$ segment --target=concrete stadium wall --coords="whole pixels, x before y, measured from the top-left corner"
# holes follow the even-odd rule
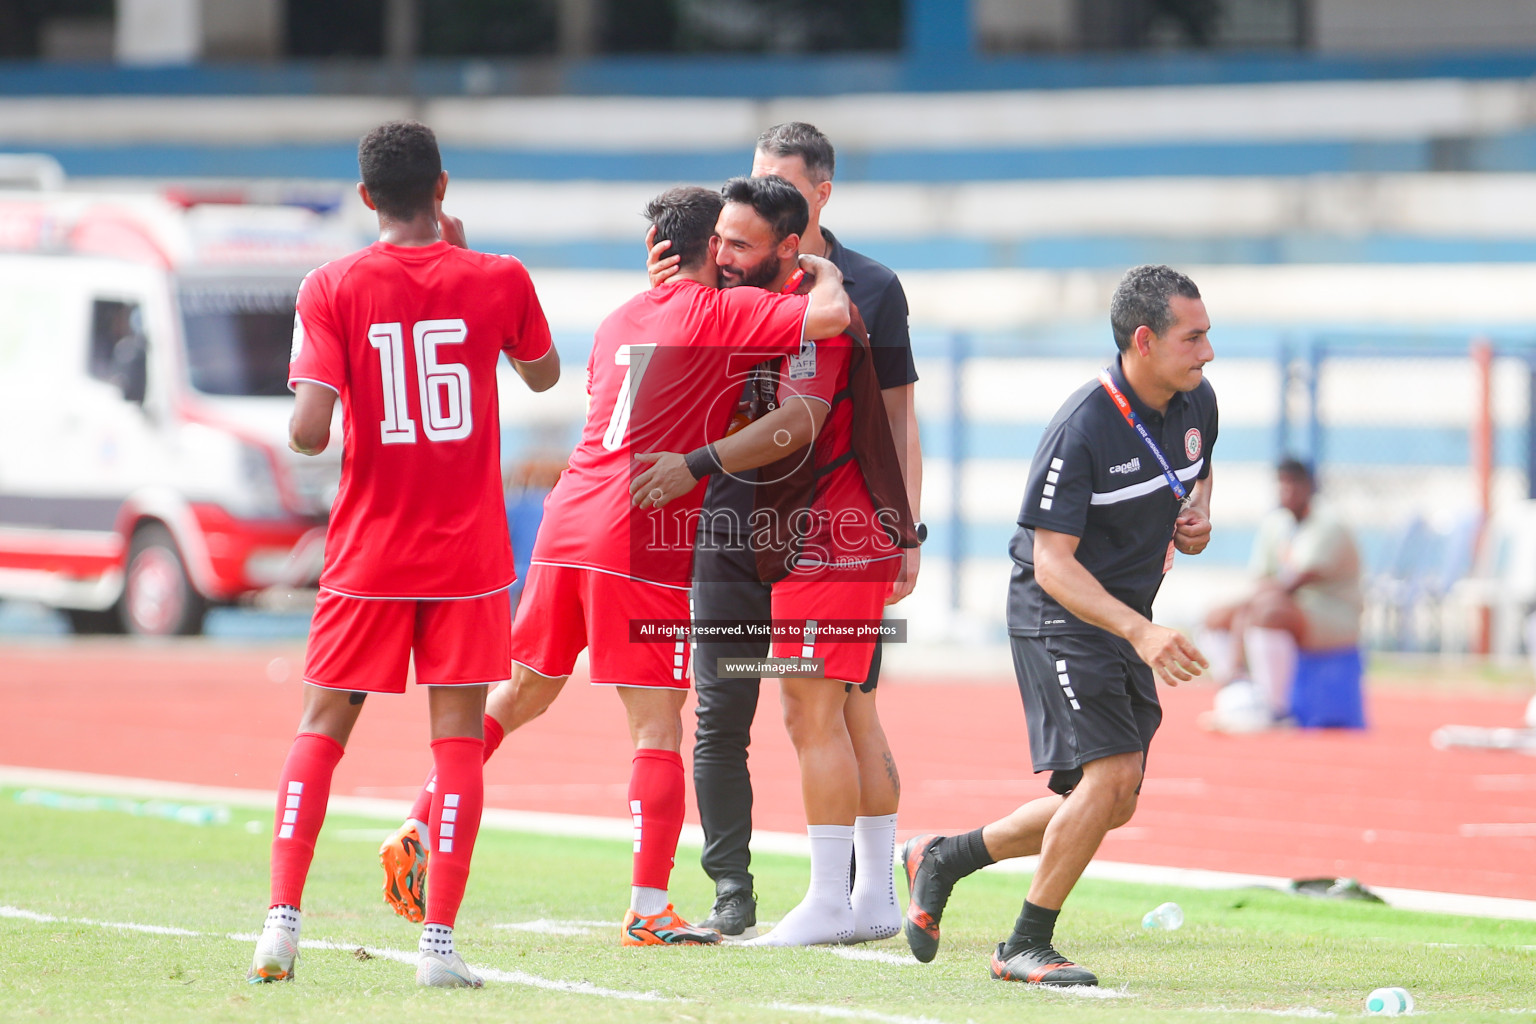
[[[1312,37],[1317,48],[1325,52],[1362,53],[1390,51],[1461,50],[1536,46],[1536,7],[1524,0],[1411,0],[1312,0]]]
[[[1089,181],[912,183],[839,182],[823,219],[848,243],[889,265],[909,270],[1117,268],[1153,261],[1183,265],[1536,263],[1536,175],[1407,174],[1245,178],[1138,178]],[[481,181],[452,179],[448,207],[465,220],[477,246],[519,255],[530,267],[616,270],[634,266],[642,206],[673,180],[610,182]],[[70,188],[89,192],[158,191],[173,183],[216,195],[245,194],[251,202],[296,201],[336,206],[362,235],[372,231],[371,216],[355,199],[351,179],[284,181],[234,179],[72,178]],[[730,169],[741,173],[749,167],[742,153]]]
[[[0,101],[0,138],[5,144],[146,142],[250,145],[271,142],[352,141],[381,120],[412,115],[434,125],[444,144],[551,150],[672,153],[747,148],[763,126],[790,119],[813,121],[844,151],[1046,147],[1253,140],[1384,140],[1438,136],[1474,136],[1530,128],[1536,121],[1531,102],[1536,88],[1527,78],[1484,81],[1448,78],[1401,81],[1299,82],[1030,91],[784,97],[765,100],[680,98],[641,97],[443,98],[421,100],[386,96],[9,96]]]

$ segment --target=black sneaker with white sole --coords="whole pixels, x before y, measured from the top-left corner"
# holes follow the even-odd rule
[[[713,929],[728,939],[749,939],[758,936],[756,917],[756,893],[749,888],[733,888],[718,892],[710,915],[700,923],[700,927]]]

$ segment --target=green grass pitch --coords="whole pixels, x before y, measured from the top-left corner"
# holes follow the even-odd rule
[[[618,946],[618,925],[628,898],[629,844],[483,831],[457,933],[458,947],[472,965],[493,970],[483,992],[418,990],[411,967],[394,956],[414,951],[418,928],[394,917],[381,901],[375,846],[390,827],[381,821],[336,817],[322,834],[306,897],[303,939],[333,941],[335,948],[305,949],[294,983],[254,987],[243,979],[265,907],[270,814],[235,809],[228,824],[195,825],[105,811],[75,811],[17,803],[12,790],[0,790],[8,847],[0,894],[0,1021],[302,1022],[452,1019],[455,1023],[548,1021],[785,1022],[837,1020],[961,1022],[1274,1021],[1275,1015],[1360,1017],[1373,987],[1402,985],[1417,999],[1417,1017],[1450,1022],[1536,1022],[1536,923],[1441,916],[1253,890],[1201,891],[1101,882],[1080,884],[1058,926],[1059,945],[1104,980],[1098,999],[995,982],[986,970],[989,950],[1008,930],[1026,887],[1022,877],[982,872],[960,884],[944,918],[944,946],[933,964],[911,962],[901,938],[854,949],[884,956],[852,960],[834,951],[721,948],[627,949]],[[756,861],[761,915],[771,920],[794,904],[806,885],[807,864],[791,857],[760,856]],[[672,892],[685,917],[704,917],[712,889],[686,847],[680,854]],[[1139,926],[1143,912],[1168,899],[1183,905],[1187,924],[1177,932],[1146,932]],[[548,921],[571,935],[506,926]]]

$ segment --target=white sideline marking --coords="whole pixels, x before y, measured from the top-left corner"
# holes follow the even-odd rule
[[[865,961],[892,964],[900,966],[913,966],[920,964],[911,954],[903,955],[878,950],[860,949],[843,946],[813,946],[808,948],[823,951],[850,961]]]
[[[61,920],[53,916],[7,906],[0,906],[0,918],[15,918],[29,920],[41,923],[47,923],[56,922]]]
[[[886,1022],[890,1024],[941,1024],[933,1018],[925,1017],[911,1017],[879,1013],[872,1011],[849,1008],[787,1003],[765,1003],[763,1008],[778,1011],[811,1014],[838,1019],[868,1020]]]
[[[1111,999],[1136,998],[1135,994],[1130,992],[1128,987],[1111,988],[1081,985],[1065,986],[1034,985],[1026,987],[1039,991],[1060,995],[1094,999]]]
[[[498,929],[564,936],[587,935],[598,929],[615,928],[620,926],[611,921],[551,920],[542,918],[528,922],[498,923],[491,927]]]
[[[670,997],[649,991],[643,992],[609,989],[586,982],[570,982],[548,979],[521,971],[508,971],[471,963],[470,968],[484,979],[554,991],[630,1001],[651,1002],[692,1002],[679,997]],[[349,952],[361,948],[372,956],[397,962],[414,967],[417,961],[417,952],[340,943],[327,940],[303,940],[298,944],[303,948],[322,949]]]
[[[0,785],[49,787],[91,792],[274,809],[275,791],[224,788],[105,775],[0,765]],[[1210,890],[1258,887],[1284,890],[1291,881],[1284,877],[1093,860],[1083,874],[1088,878]],[[1536,900],[1371,886],[1392,908],[1488,918],[1536,921]],[[563,837],[632,840],[632,820],[486,808],[481,828]],[[411,806],[405,801],[332,795],[328,806],[336,813],[397,822],[404,819]],[[809,840],[805,835],[755,831],[751,839],[754,851],[809,857]],[[1018,858],[982,869],[1006,873],[1032,873],[1039,858]],[[702,847],[702,830],[696,825],[685,825],[680,845]]]
[[[1310,1007],[1300,1007],[1284,1009],[1244,1008],[1234,1008],[1223,1006],[1217,1007],[1201,1008],[1199,1012],[1214,1013],[1244,1013],[1259,1014],[1282,1017],[1293,1017],[1314,1019],[1319,1018],[1332,1018],[1338,1016],[1334,1012],[1321,1010]]]
[[[492,925],[494,929],[563,936],[586,935],[616,927],[612,921],[554,920],[542,918],[526,922],[497,923]],[[861,949],[845,946],[810,946],[805,948],[830,954],[851,961],[877,962],[902,966],[918,965],[918,961],[912,955],[901,955],[881,950]],[[765,927],[773,923],[764,921]]]
[[[470,968],[486,980],[572,994],[636,1002],[697,1003],[692,998],[663,995],[657,992],[611,989],[583,981],[573,982],[550,979],[521,971],[510,971],[471,963]],[[0,904],[0,917],[47,923],[64,923],[180,936],[218,938],[245,943],[256,942],[258,933],[206,933],[165,926],[59,917]],[[886,1014],[875,1011],[811,1004],[756,1004],[760,1008],[840,1019],[864,1020],[886,1024],[944,1024],[934,1018]],[[415,966],[417,952],[326,940],[308,939],[299,941],[300,948],[350,952],[361,949],[372,957]]]
[[[153,934],[174,936],[197,937],[202,933],[174,927],[122,922],[101,921],[90,919],[75,919],[76,923],[105,928],[126,930]]]
[[[40,923],[72,923],[104,928],[126,930],[154,934],[193,937],[199,937],[202,933],[173,927],[123,922],[113,922],[90,919],[67,919],[8,906],[0,906],[0,917],[4,917],[28,920]]]

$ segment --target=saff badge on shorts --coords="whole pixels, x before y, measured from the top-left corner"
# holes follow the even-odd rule
[[[799,353],[788,358],[788,376],[790,380],[803,380],[815,377],[816,373],[816,347],[814,341],[808,339],[803,341]]]

